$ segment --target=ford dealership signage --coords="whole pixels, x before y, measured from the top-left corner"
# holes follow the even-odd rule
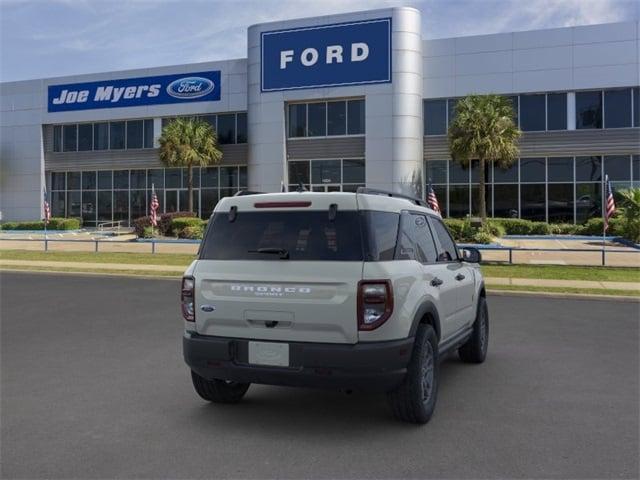
[[[261,33],[261,88],[263,92],[348,85],[353,85],[391,82],[391,18],[378,19],[265,32]]]
[[[146,106],[151,105],[208,101],[220,101],[220,71],[209,71],[196,73],[133,78],[60,85],[52,85],[48,87],[48,112],[124,107]]]

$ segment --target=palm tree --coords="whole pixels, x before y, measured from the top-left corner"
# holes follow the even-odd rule
[[[618,190],[621,208],[618,210],[623,218],[623,223],[624,235],[631,240],[635,242],[640,242],[640,188],[629,188],[629,189]]]
[[[450,153],[453,160],[461,163],[464,167],[468,167],[472,159],[478,159],[479,164],[480,198],[480,216],[483,223],[486,219],[485,184],[485,172],[487,162],[496,164],[502,168],[507,168],[518,158],[518,140],[522,133],[514,122],[514,113],[511,101],[507,97],[492,94],[490,95],[470,95],[459,100],[456,106],[454,119],[450,125],[448,136]]]
[[[193,213],[193,166],[206,166],[219,163],[222,157],[222,153],[219,149],[216,132],[210,124],[199,119],[177,118],[164,127],[159,139],[160,147],[160,160],[166,167],[186,167],[188,175],[188,211]]]

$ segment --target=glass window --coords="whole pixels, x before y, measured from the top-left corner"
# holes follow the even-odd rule
[[[114,189],[129,189],[129,170],[114,170]]]
[[[136,120],[132,121],[127,121],[126,124],[127,132],[126,137],[127,149],[138,149],[143,147],[144,123],[142,120]]]
[[[306,104],[292,104],[288,106],[289,118],[289,137],[302,137],[306,136],[307,127],[306,118]]]
[[[471,216],[480,216],[480,188],[478,184],[471,186]],[[492,185],[487,184],[485,187],[485,202],[487,215],[491,215],[492,208],[491,207],[491,203]]]
[[[112,221],[112,193],[109,189],[109,191],[98,191],[98,208],[97,215],[99,221]]]
[[[130,170],[130,181],[131,189],[146,189],[146,170]]]
[[[438,262],[454,261],[458,259],[457,249],[451,236],[441,220],[433,217],[429,217],[429,223],[433,232],[437,245],[438,254],[437,259]]]
[[[77,151],[77,125],[63,125],[63,148],[65,152],[70,151]]]
[[[576,181],[580,182],[601,181],[601,157],[597,156],[586,156],[582,157],[576,157]]]
[[[319,160],[312,162],[312,184],[341,183],[340,160]]]
[[[67,172],[67,189],[70,190],[79,190],[81,187],[81,181],[80,172]]]
[[[511,166],[505,169],[502,168],[497,165],[494,166],[494,183],[505,183],[518,182],[518,165],[519,163],[516,159],[511,165]]]
[[[462,186],[458,185],[449,185],[449,217],[464,217],[469,214],[469,187],[466,185]]]
[[[427,183],[438,183],[447,184],[447,160],[428,160],[425,165],[425,179]]]
[[[125,122],[110,122],[110,149],[125,149]]]
[[[188,190],[180,190],[179,195],[180,211],[189,211],[188,200]],[[199,190],[192,190],[193,204],[193,212],[197,213],[199,210]]]
[[[218,188],[218,167],[206,167],[201,170],[201,186],[203,187]]]
[[[220,167],[220,188],[228,188],[237,190],[239,186],[238,168],[234,166],[230,167]],[[234,190],[232,194],[236,193]]]
[[[521,218],[537,221],[546,221],[545,184],[537,184],[525,185],[527,184],[521,186]]]
[[[180,168],[172,168],[168,169],[165,169],[165,188],[181,188],[181,177],[182,173]]]
[[[623,128],[632,126],[632,114],[631,109],[632,105],[631,93],[631,89],[618,89],[614,90],[604,90],[604,104],[605,112],[604,116],[605,124],[605,128]]]
[[[468,168],[464,168],[459,162],[455,161],[449,161],[449,183],[469,183],[470,174]]]
[[[513,95],[515,96],[508,96],[506,97],[511,103],[513,110],[514,115],[513,119],[516,126],[518,125],[519,109],[519,100],[517,95]]]
[[[447,185],[434,185],[432,186],[438,202],[441,214],[444,217],[448,216],[447,201]]]
[[[319,136],[326,136],[326,103],[312,103],[308,104],[308,137]]]
[[[248,174],[247,167],[245,166],[240,166],[239,169],[239,187],[242,188],[246,188],[248,184]]]
[[[213,223],[201,248],[200,259],[223,260],[268,260],[277,262],[282,261],[279,255],[254,253],[261,248],[282,248],[290,254],[287,262],[299,260],[354,261],[363,261],[363,252],[360,229],[359,214],[355,211],[338,211],[335,220],[329,220],[326,211],[301,211],[274,212],[240,212],[234,222],[229,222],[227,213],[214,214]]]
[[[365,101],[362,99],[358,100],[351,100],[347,101],[347,130],[348,135],[365,134]]]
[[[54,190],[65,190],[66,187],[65,182],[65,173],[63,172],[52,172],[51,175],[51,189]]]
[[[544,131],[546,128],[546,109],[545,102],[546,98],[545,94],[536,94],[532,95],[520,95],[520,128],[524,131]]]
[[[64,191],[57,192],[52,192],[50,197],[51,203],[51,215],[54,217],[65,217],[65,195],[66,195]]]
[[[634,127],[640,127],[640,87],[633,88],[633,99]]]
[[[614,181],[627,181],[631,180],[631,172],[630,155],[623,155],[619,156],[604,156],[604,172],[609,176],[609,180]]]
[[[131,220],[133,221],[138,218],[143,217],[149,215],[146,206],[146,190],[131,190],[130,194],[131,206]],[[159,211],[162,212],[162,197],[163,196],[159,195],[159,200],[161,204]]]
[[[327,106],[328,126],[328,135],[346,135],[346,102],[342,101],[336,101],[334,102],[328,102]]]
[[[109,147],[109,125],[106,121],[102,123],[95,123],[93,126],[94,142],[93,146],[94,150],[107,150]]]
[[[113,220],[123,220],[128,221],[129,211],[129,195],[128,191],[113,191]]]
[[[343,170],[342,183],[365,183],[365,164],[364,159],[352,159],[346,160],[346,158],[343,162]]]
[[[221,144],[231,144],[235,143],[235,114],[222,114],[218,116],[218,142]]]
[[[147,187],[149,188],[164,189],[164,169],[150,169],[147,173]]]
[[[518,185],[512,184],[503,185],[497,184],[494,187],[494,204],[493,215],[498,218],[518,218],[519,214],[518,199]]]
[[[361,219],[366,232],[365,239],[365,260],[370,261],[382,261],[393,260],[396,246],[399,216],[397,213],[373,211],[361,211]]]
[[[405,254],[421,263],[432,263],[436,261],[437,257],[436,249],[427,219],[424,215],[410,214],[405,214],[401,216],[401,242],[399,256],[402,260]],[[409,254],[411,250],[413,255]]]
[[[93,125],[90,123],[86,124],[80,124],[78,127],[78,151],[89,151],[93,149]]]
[[[95,190],[97,185],[96,176],[96,171],[82,171],[82,190]]]
[[[298,185],[300,182],[306,185],[310,184],[310,162],[304,161],[290,161],[288,164],[288,168],[289,184]]]
[[[456,116],[456,109],[459,99],[456,98],[452,98],[447,100],[448,116],[448,121],[447,125],[450,125],[455,118]]]
[[[572,183],[560,183],[556,184],[548,184],[548,221],[551,223],[573,223],[574,219],[574,187]]]
[[[200,167],[192,167],[192,183],[194,188],[200,188]],[[183,177],[182,182],[183,188],[188,188],[188,169],[183,167],[182,172]]]
[[[237,113],[237,144],[243,143],[247,143],[247,112]]]
[[[95,189],[90,191],[82,191],[82,211],[81,215],[84,225],[94,225],[96,220],[96,193]]]
[[[521,182],[525,183],[540,182],[545,182],[546,178],[546,174],[545,157],[540,158],[524,158],[520,159],[520,167],[521,169],[520,174]]]
[[[447,119],[446,115],[447,109],[447,101],[443,98],[438,100],[424,100],[424,129],[425,135],[441,135],[446,134],[447,124]]]
[[[576,184],[576,223],[585,223],[589,218],[601,216],[601,183],[589,183],[585,184]]]
[[[62,150],[62,126],[56,124],[53,128],[53,151],[56,152],[61,152]]]
[[[98,171],[98,190],[112,190],[112,170],[106,170],[104,171]]]
[[[632,176],[634,182],[640,182],[640,155],[633,155],[632,158]],[[636,185],[636,186],[640,186],[640,185]]]
[[[588,92],[576,92],[575,96],[576,104],[576,129],[587,129],[602,128],[602,91],[590,91]]]
[[[567,97],[566,93],[554,93],[552,94],[547,94],[547,130],[567,130]]]
[[[548,182],[573,182],[574,178],[574,172],[573,157],[550,157],[548,160]]]
[[[199,118],[209,124],[214,130],[215,131],[217,131],[216,116],[217,115],[206,115],[199,117]],[[163,119],[163,127],[164,125],[164,120],[166,119]]]
[[[144,143],[143,148],[153,148],[154,134],[154,123],[153,119],[145,119],[144,122]]]
[[[209,218],[211,215],[219,199],[218,196],[218,189],[201,189],[201,200],[202,204],[201,215],[202,218]]]
[[[81,217],[81,192],[79,191],[67,192],[67,206],[66,210],[69,217]]]
[[[479,183],[480,179],[479,166],[479,160],[471,160],[471,183]],[[492,180],[492,170],[490,162],[485,162],[485,183],[490,183]]]

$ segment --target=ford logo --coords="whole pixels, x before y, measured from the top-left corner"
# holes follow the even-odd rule
[[[202,77],[183,77],[172,82],[167,86],[166,90],[169,95],[176,98],[185,99],[198,98],[208,94],[214,90],[215,84],[209,79]]]

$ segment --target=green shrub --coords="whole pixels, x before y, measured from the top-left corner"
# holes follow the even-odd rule
[[[173,234],[180,237],[183,230],[188,227],[196,227],[202,230],[203,226],[203,222],[200,218],[194,217],[176,217],[171,220],[171,225],[170,229]]]
[[[505,227],[499,222],[495,222],[491,219],[488,219],[482,228],[488,233],[489,233],[494,237],[503,237],[506,233]]]
[[[580,226],[572,224],[564,223],[558,224],[549,224],[551,234],[558,235],[574,235],[578,234],[578,231]]]
[[[151,228],[151,219],[148,215],[144,217],[141,217],[134,220],[133,225],[135,233],[138,237],[145,238],[144,235],[145,228]]]
[[[203,239],[204,228],[200,225],[188,225],[179,231],[178,238],[191,239]]]
[[[460,219],[452,218],[445,218],[443,220],[445,224],[456,241],[461,241],[463,228],[464,228],[464,220]]]
[[[578,235],[602,236],[603,232],[603,218],[591,218],[582,225],[578,225]],[[614,217],[609,220],[609,227],[606,233],[609,236],[622,236],[627,238],[625,234],[624,223],[621,218]]]
[[[141,237],[146,239],[149,238],[153,238],[154,234],[154,230],[151,226],[147,226],[143,228]]]
[[[530,231],[529,235],[547,235],[551,234],[551,229],[549,224],[545,222],[529,222],[531,223],[530,227]]]
[[[477,230],[479,231],[476,231],[472,238],[473,242],[473,243],[484,244],[488,244],[492,242],[494,237],[492,234],[485,230],[481,229]]]
[[[174,218],[191,217],[195,217],[195,214],[192,212],[173,212],[160,215],[158,223],[158,227],[160,234],[164,236],[168,236],[175,235],[171,228],[171,223]]]
[[[1,224],[0,225],[0,230],[15,230],[16,228],[17,222],[13,222],[9,221],[11,222],[5,222]]]
[[[48,228],[52,230],[76,230],[80,228],[80,221],[76,218],[70,218],[52,217],[49,222]]]
[[[505,234],[512,235],[526,235],[530,234],[531,230],[531,221],[523,219],[511,218],[496,218],[492,221],[502,226],[505,230]]]

